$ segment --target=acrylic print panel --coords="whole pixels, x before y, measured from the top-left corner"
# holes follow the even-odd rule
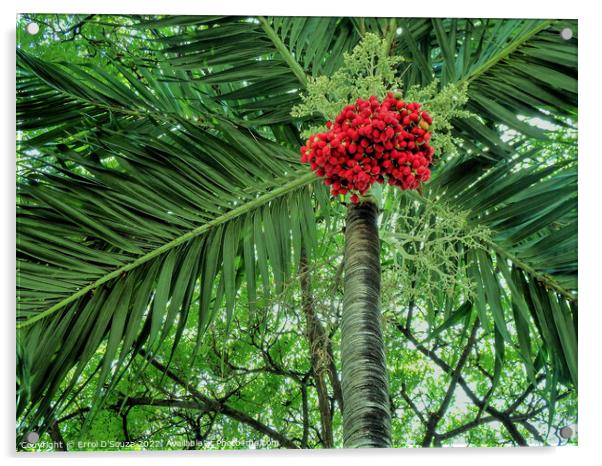
[[[23,14],[17,18],[17,451],[238,449],[564,445],[577,442],[577,22],[561,20],[481,19],[57,15]]]

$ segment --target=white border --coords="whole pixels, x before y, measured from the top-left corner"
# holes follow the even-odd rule
[[[200,0],[135,1],[109,0],[98,2],[87,0],[56,0],[51,3],[43,0],[22,0],[18,2],[2,2],[1,60],[2,100],[2,152],[0,169],[2,176],[2,266],[1,295],[5,304],[2,309],[2,358],[3,380],[0,384],[3,405],[1,422],[2,456],[7,460],[5,464],[26,464],[40,460],[47,465],[64,464],[135,464],[156,465],[193,463],[207,465],[236,461],[251,465],[279,464],[284,461],[291,466],[315,461],[350,464],[361,464],[372,460],[381,464],[418,463],[422,466],[430,464],[496,466],[509,464],[542,463],[546,465],[589,464],[601,453],[598,446],[601,429],[600,389],[602,385],[600,356],[602,321],[602,308],[598,294],[602,257],[599,246],[601,201],[599,174],[602,168],[599,137],[602,133],[600,86],[601,67],[598,48],[601,43],[600,17],[590,2],[505,0],[495,3],[483,1],[439,0],[345,2],[341,1],[305,0],[294,3],[274,0],[234,1],[215,0],[211,3]],[[323,451],[291,452],[283,451],[217,452],[49,454],[35,456],[14,453],[14,292],[15,196],[14,192],[15,64],[15,17],[18,12],[178,14],[246,14],[344,16],[391,16],[579,18],[579,92],[580,96],[579,161],[579,207],[580,335],[579,447],[503,449],[393,450],[383,451]]]

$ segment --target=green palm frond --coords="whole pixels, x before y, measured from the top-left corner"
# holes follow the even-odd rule
[[[305,87],[308,75],[330,74],[341,65],[344,52],[349,52],[360,39],[349,18],[285,18],[273,17],[242,18],[232,17],[189,26],[187,18],[182,18],[182,23],[171,23],[189,27],[183,33],[163,36],[160,40],[166,45],[162,50],[162,62],[171,67],[192,72],[195,80],[208,87],[217,100],[229,106],[248,121],[254,124],[278,124],[291,122],[290,109],[299,102],[299,91]],[[139,23],[140,28],[151,28],[162,23],[162,19]]]
[[[47,62],[18,49],[17,126],[26,136],[19,141],[18,244],[19,412],[42,424],[53,410],[67,402],[85,366],[96,364],[101,394],[128,365],[133,351],[153,351],[173,332],[172,355],[190,320],[196,322],[197,348],[203,333],[215,318],[231,319],[240,286],[247,287],[251,307],[259,293],[277,293],[298,264],[302,247],[311,255],[317,249],[316,215],[328,215],[329,194],[297,161],[298,124],[290,115],[308,76],[331,75],[367,31],[387,36],[392,52],[410,59],[399,68],[407,85],[425,85],[436,77],[443,83],[468,83],[469,109],[479,117],[454,122],[454,135],[460,139],[457,158],[437,168],[427,190],[414,198],[420,204],[442,200],[469,215],[469,223],[489,228],[493,234],[482,249],[467,252],[465,259],[481,292],[473,306],[484,326],[489,322],[498,336],[500,360],[504,342],[519,347],[529,371],[543,360],[550,362],[559,378],[576,382],[577,257],[576,173],[574,163],[520,163],[535,154],[519,155],[521,147],[503,137],[504,127],[535,140],[545,140],[547,134],[526,120],[534,116],[563,126],[576,118],[576,38],[565,42],[558,34],[561,24],[555,21],[332,18],[267,18],[178,16],[139,20],[135,27],[153,33],[153,63],[144,54],[132,69],[111,61],[112,73],[94,66]],[[514,322],[517,335],[507,335],[506,322]]]
[[[85,132],[72,134],[61,144],[51,146],[38,138],[24,143],[28,150],[40,151],[44,165],[29,167],[19,188],[18,227],[18,326],[25,355],[21,370],[28,373],[28,397],[21,398],[21,411],[30,401],[43,403],[36,416],[45,416],[58,383],[76,366],[73,382],[106,338],[106,351],[100,371],[100,385],[121,370],[132,348],[146,343],[150,350],[160,345],[172,328],[176,328],[175,349],[193,306],[198,314],[198,340],[226,301],[225,316],[230,320],[243,274],[251,296],[257,294],[255,275],[260,275],[267,294],[273,281],[278,292],[298,261],[302,247],[311,254],[315,250],[314,175],[299,172],[296,154],[265,138],[220,119],[214,119],[212,128],[204,129],[173,113],[177,126],[167,124],[146,113],[133,115],[145,123],[133,132],[118,130],[132,124],[130,112],[113,112],[111,127],[91,127],[88,119],[78,120]],[[41,73],[35,85],[38,93],[27,95],[27,105],[39,108],[38,121],[57,112],[41,106],[46,94],[55,93],[82,105],[81,95],[91,96],[91,109],[104,108],[96,103],[104,97],[92,93],[96,80],[79,73],[70,74],[74,66],[50,76]],[[191,303],[197,289],[201,290],[198,304]],[[41,66],[41,62],[21,54],[28,62]],[[60,124],[71,125],[71,116]],[[33,115],[23,109],[24,119]]]
[[[567,26],[577,32],[576,22],[544,20],[511,20],[499,21],[484,19],[401,19],[402,32],[395,41],[396,52],[407,57],[414,63],[404,75],[407,85],[426,84],[436,77],[443,83],[468,83],[468,109],[478,115],[480,119],[460,120],[455,122],[457,133],[469,147],[477,143],[488,149],[487,157],[496,159],[508,157],[511,153],[492,127],[497,124],[502,124],[530,137],[545,138],[545,132],[527,122],[524,118],[535,117],[564,126],[567,118],[575,118],[577,105],[577,36],[565,41],[560,35],[560,30]]]
[[[481,248],[467,251],[466,260],[471,278],[477,289],[475,308],[481,322],[486,328],[491,323],[502,339],[519,348],[529,374],[533,375],[537,358],[542,358],[553,366],[562,381],[577,384],[577,256],[577,175],[575,167],[567,162],[554,165],[531,165],[527,168],[521,166],[526,158],[535,156],[535,152],[531,151],[522,157],[501,161],[478,179],[467,185],[460,176],[442,176],[433,181],[425,195],[411,195],[421,203],[437,203],[443,201],[456,209],[468,212],[466,228],[485,227],[491,232],[491,237],[482,240]],[[516,339],[511,338],[506,325],[510,321],[517,330]]]

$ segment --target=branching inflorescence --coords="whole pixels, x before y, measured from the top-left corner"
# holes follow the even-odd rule
[[[309,117],[312,122],[317,118],[327,121],[325,125],[312,125],[302,133],[308,140],[301,150],[301,162],[310,164],[311,168],[330,187],[332,196],[350,194],[352,202],[359,202],[359,195],[364,195],[374,183],[387,183],[406,189],[416,189],[430,177],[434,156],[448,159],[453,156],[457,142],[451,134],[451,119],[471,116],[463,107],[467,101],[465,84],[450,84],[441,89],[437,80],[424,87],[410,86],[402,93],[403,83],[399,67],[406,61],[401,56],[390,56],[383,40],[373,34],[367,34],[350,54],[345,54],[344,63],[332,76],[310,77],[302,103],[294,107],[291,114],[296,117]]]

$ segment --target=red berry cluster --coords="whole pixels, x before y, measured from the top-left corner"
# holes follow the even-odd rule
[[[431,134],[428,130],[433,120],[426,111],[420,111],[420,103],[405,103],[389,92],[381,103],[374,95],[367,100],[358,99],[355,105],[345,106],[334,122],[327,121],[328,132],[313,134],[301,148],[301,162],[310,164],[311,170],[324,179],[324,183],[331,188],[332,196],[352,193],[351,200],[354,204],[359,201],[358,194],[364,195],[374,182],[383,183],[386,179],[389,185],[398,186],[405,190],[418,188],[421,182],[427,181],[431,174],[429,167],[432,162],[434,150],[429,144]]]

